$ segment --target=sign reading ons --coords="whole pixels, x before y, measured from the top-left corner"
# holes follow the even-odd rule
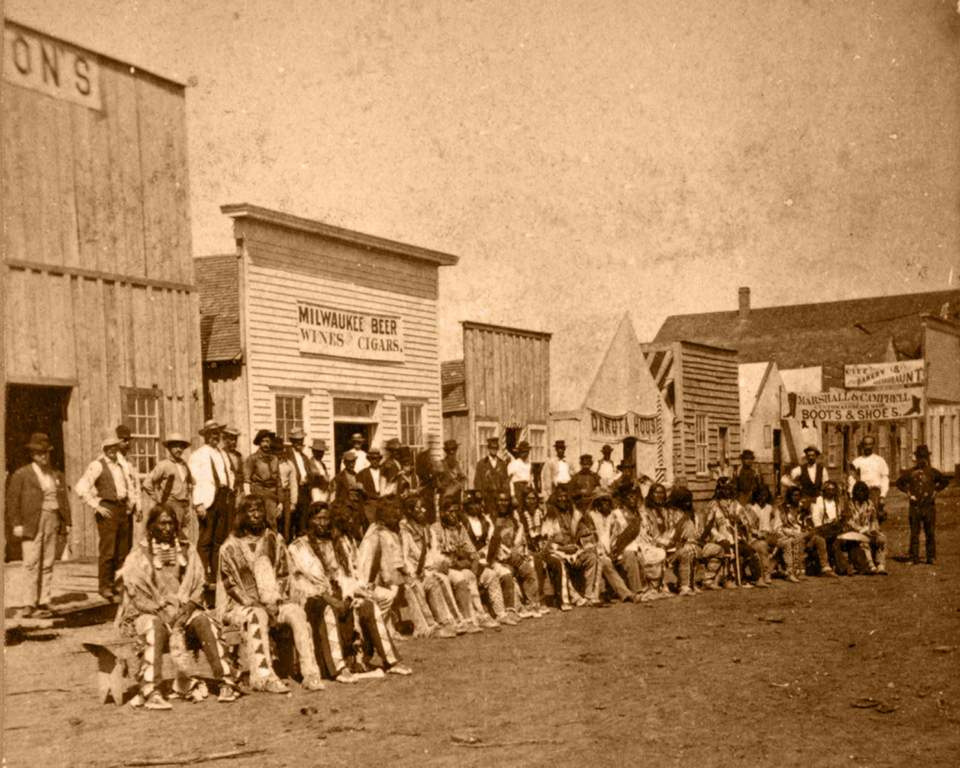
[[[922,416],[922,400],[915,389],[896,389],[883,391],[862,391],[838,390],[822,393],[788,393],[788,412],[784,417],[810,421],[837,422],[852,422],[902,419]]]
[[[370,314],[349,310],[298,302],[298,340],[300,352],[355,359],[398,362],[404,362],[403,322],[401,317]]]
[[[101,110],[101,99],[98,57],[55,40],[8,23],[4,29],[3,76],[6,81],[53,97],[70,101],[95,110]]]
[[[622,439],[626,437],[634,437],[643,442],[656,442],[657,436],[657,416],[645,416],[632,412],[617,416],[610,416],[590,409],[591,431],[592,437]]]
[[[875,387],[898,387],[922,385],[924,381],[924,360],[907,360],[898,362],[859,364],[844,365],[845,385],[846,389],[859,389]]]

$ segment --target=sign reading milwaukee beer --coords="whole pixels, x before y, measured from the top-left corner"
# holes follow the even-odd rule
[[[835,390],[823,393],[788,393],[788,418],[795,418],[803,421],[850,422],[903,419],[922,416],[922,400],[915,389],[893,389],[882,391],[867,391]]]
[[[402,317],[364,313],[356,311],[298,302],[298,339],[300,352],[355,359],[400,362],[404,362],[403,323]]]
[[[592,437],[603,439],[607,438],[616,439],[622,439],[626,437],[633,437],[644,442],[656,442],[657,436],[657,421],[656,416],[646,416],[631,412],[616,416],[612,416],[589,409],[590,416]]]
[[[6,81],[53,97],[70,101],[100,111],[102,105],[100,88],[99,65],[97,57],[61,42],[8,23],[4,29],[3,76]]]
[[[924,360],[908,360],[897,362],[845,365],[844,369],[845,387],[849,389],[858,389],[878,387],[901,387],[922,385],[924,380]]]

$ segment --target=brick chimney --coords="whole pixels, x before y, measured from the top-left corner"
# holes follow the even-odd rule
[[[748,319],[750,308],[750,287],[740,287],[738,293],[739,320],[744,321]]]

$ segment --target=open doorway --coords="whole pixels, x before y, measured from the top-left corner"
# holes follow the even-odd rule
[[[64,433],[64,423],[67,417],[67,408],[71,392],[70,387],[51,387],[24,385],[7,385],[6,419],[5,424],[6,476],[19,467],[29,462],[30,457],[24,447],[32,433],[39,432],[47,434],[52,445],[51,460],[52,466],[61,471],[65,470]],[[8,523],[6,527],[6,546],[5,557],[6,561],[19,560],[21,556],[19,540],[12,537],[12,530]]]
[[[364,438],[363,450],[369,450],[376,428],[376,424],[343,422],[334,422],[334,464],[336,471],[340,471],[342,457],[345,452],[351,448],[351,438],[353,434],[361,434]]]
[[[636,450],[637,438],[630,436],[624,438],[622,441],[622,448],[623,452],[622,459],[623,463],[635,463],[636,456],[635,454]],[[647,468],[637,468],[638,475],[643,474],[642,470],[648,469]]]
[[[779,494],[780,484],[783,469],[782,462],[782,431],[779,429],[772,429],[772,448],[773,478],[775,494]]]

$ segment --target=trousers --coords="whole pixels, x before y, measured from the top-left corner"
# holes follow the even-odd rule
[[[229,610],[223,617],[227,622],[241,628],[244,634],[247,655],[250,684],[253,689],[261,689],[268,680],[275,677],[269,638],[269,617],[266,609],[260,606],[238,606]],[[278,624],[286,624],[292,629],[295,647],[300,659],[300,669],[303,677],[320,674],[311,629],[303,608],[296,604],[287,602],[280,605],[276,620]]]
[[[229,507],[230,490],[222,486],[217,491],[212,504],[206,509],[206,513],[203,519],[199,521],[198,547],[198,553],[204,566],[208,581],[214,581],[218,570],[218,557],[220,547],[230,533],[228,527],[231,511]]]
[[[110,594],[114,591],[116,571],[121,567],[129,551],[130,545],[130,517],[123,502],[102,502],[103,506],[110,511],[109,517],[97,516],[98,542],[98,588],[101,594]]]
[[[50,602],[53,567],[55,561],[57,537],[59,530],[60,520],[58,512],[42,510],[36,535],[32,540],[23,539],[21,543],[23,564],[23,606],[35,607],[39,604],[46,605]]]
[[[910,557],[915,562],[919,560],[920,534],[922,528],[925,539],[926,559],[931,562],[936,556],[936,538],[935,534],[936,516],[936,507],[934,502],[922,505],[911,504],[909,511],[910,539]]]

